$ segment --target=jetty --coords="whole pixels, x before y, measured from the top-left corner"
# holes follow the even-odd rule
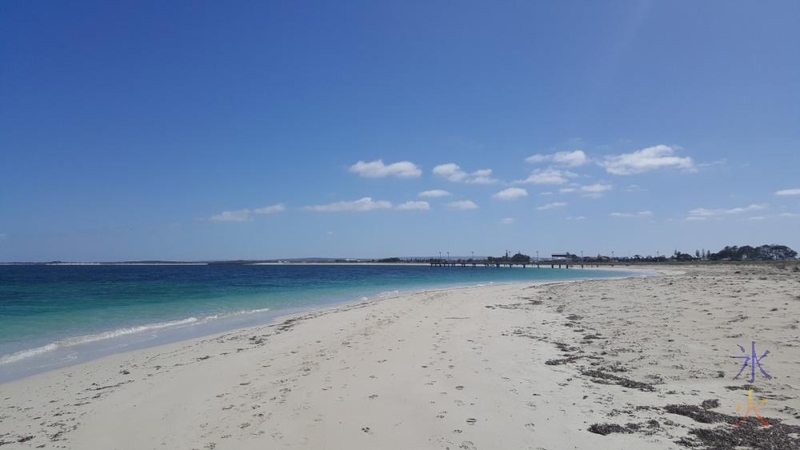
[[[583,269],[586,265],[583,260],[575,261],[569,253],[564,254],[552,254],[550,258],[538,258],[534,259],[530,258],[525,259],[505,256],[506,257],[494,258],[490,257],[481,259],[470,258],[466,259],[460,258],[456,259],[446,258],[432,258],[428,261],[431,267],[476,267],[480,266],[487,267],[509,267],[520,266],[524,268],[528,266],[534,266],[539,269],[542,266],[550,266],[550,268],[567,268],[579,266]],[[597,267],[598,263],[593,265]]]

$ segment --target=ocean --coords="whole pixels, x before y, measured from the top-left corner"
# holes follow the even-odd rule
[[[437,267],[402,265],[76,265],[23,266],[0,266],[0,383],[117,353],[270,322],[278,316],[353,302],[379,299],[411,292],[498,283],[559,281],[627,276],[632,273],[604,270],[473,267]]]

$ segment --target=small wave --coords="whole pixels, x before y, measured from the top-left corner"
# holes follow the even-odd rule
[[[55,343],[51,343],[44,346],[26,350],[14,353],[6,356],[0,357],[0,365],[11,363],[42,354],[55,350],[55,349],[59,347]]]
[[[69,338],[56,341],[40,347],[24,350],[0,357],[0,365],[4,365],[50,352],[54,351],[60,348],[68,347],[105,340],[138,333],[166,328],[192,324],[198,322],[198,319],[194,317],[180,320],[132,327],[128,327],[100,333]]]
[[[247,315],[261,313],[266,312],[270,310],[269,308],[260,308],[262,309],[247,310],[243,310],[229,313],[217,314],[205,317],[203,320],[204,323],[213,320],[221,319],[243,315]]]
[[[174,327],[205,323],[214,320],[237,316],[261,313],[269,311],[269,307],[260,309],[246,310],[208,316],[201,320],[195,317],[191,317],[184,319],[123,328],[89,335],[80,336],[58,340],[43,346],[16,352],[11,354],[0,356],[0,365],[9,364],[54,351],[60,348],[70,347],[145,332]]]

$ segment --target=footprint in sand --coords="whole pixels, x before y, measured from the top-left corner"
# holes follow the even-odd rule
[[[472,441],[463,441],[459,447],[460,449],[469,450],[477,450],[477,448]]]

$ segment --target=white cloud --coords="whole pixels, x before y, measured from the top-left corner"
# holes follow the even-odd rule
[[[329,231],[325,234],[328,236],[330,236],[334,235],[334,232],[333,231]]]
[[[403,210],[407,211],[414,210],[430,210],[430,204],[425,201],[408,201],[398,205],[396,207],[397,210]]]
[[[537,207],[536,209],[539,210],[548,210],[563,207],[567,205],[567,203],[561,202],[552,202],[554,203],[549,203],[545,205]]]
[[[626,213],[614,212],[609,215],[612,217],[633,218],[652,217],[653,213],[650,211],[639,211],[641,212],[630,213]]]
[[[606,184],[597,183],[597,184],[588,185],[580,187],[580,191],[584,194],[588,196],[597,196],[601,195],[605,192],[612,190],[612,185]]]
[[[303,210],[317,212],[362,212],[374,210],[391,209],[392,205],[390,202],[381,200],[375,201],[370,197],[365,197],[358,200],[352,201],[344,201],[336,202],[324,205],[317,205],[304,207]]]
[[[696,216],[689,216],[684,220],[691,221],[705,221],[706,219],[706,217]]]
[[[418,195],[422,197],[433,198],[443,197],[451,195],[449,191],[439,189],[435,189],[433,190],[429,190],[421,192]]]
[[[702,208],[697,208],[690,211],[687,215],[697,217],[713,217],[739,214],[754,211],[766,209],[768,206],[761,204],[752,204],[745,207],[739,207],[727,209],[720,208],[716,209]]]
[[[612,185],[608,184],[600,183],[596,183],[591,185],[579,186],[577,184],[573,184],[573,187],[568,187],[559,189],[559,192],[563,194],[570,193],[581,193],[583,196],[588,197],[596,198],[601,197],[604,193],[613,189]]]
[[[525,159],[525,162],[533,164],[538,163],[549,162],[558,165],[572,167],[580,166],[585,164],[589,161],[585,153],[581,150],[577,150],[573,151],[564,151],[551,154],[536,154]]]
[[[219,214],[213,215],[210,218],[211,221],[222,222],[242,222],[250,220],[250,216],[251,212],[249,209],[242,209],[244,210],[229,211],[225,211]]]
[[[555,185],[567,183],[570,178],[577,177],[577,174],[567,171],[558,170],[558,169],[549,168],[544,170],[540,169],[534,170],[528,178],[517,182],[525,184],[555,184]]]
[[[635,184],[630,184],[632,185],[629,185],[625,188],[626,192],[641,192],[646,190],[644,189],[639,186]]]
[[[572,220],[579,221],[584,220],[587,218],[584,216],[571,216],[566,218],[568,219],[566,220]]]
[[[780,196],[796,196],[800,195],[800,188],[795,188],[793,189],[788,189],[782,190],[775,192],[775,195]]]
[[[785,212],[778,215],[780,217],[800,217],[800,214],[796,213],[791,213]]]
[[[549,191],[545,191],[547,192],[542,192],[538,194],[541,196],[549,196],[553,195],[553,192]]]
[[[768,218],[764,216],[753,216],[748,218],[749,220],[758,221],[766,220]]]
[[[478,205],[473,202],[469,200],[465,200],[461,201],[457,201],[446,204],[450,209],[461,210],[469,210],[478,209]]]
[[[252,209],[246,209],[231,211],[225,211],[219,214],[212,215],[209,220],[217,222],[243,222],[251,220],[251,216],[254,214],[260,215],[267,214],[273,214],[282,212],[286,210],[285,206],[282,204],[278,204],[274,205],[268,206],[251,210]]]
[[[682,157],[674,156],[675,148],[665,145],[657,145],[625,154],[608,156],[600,164],[609,173],[616,175],[629,175],[642,173],[663,168],[670,168],[681,169],[687,171],[692,171],[696,170],[693,162],[690,157]]]
[[[286,211],[286,207],[282,204],[278,204],[255,209],[253,211],[254,214],[262,215],[265,214],[273,214]]]
[[[512,187],[501,191],[493,195],[493,198],[504,201],[509,201],[518,199],[527,196],[528,194],[526,190],[522,188],[516,188]]]
[[[503,218],[500,222],[501,224],[506,225],[511,225],[514,223],[514,219],[512,218]]]
[[[451,163],[445,164],[434,166],[433,173],[436,175],[444,178],[452,182],[461,182],[469,184],[491,184],[496,182],[497,180],[491,178],[492,169],[483,169],[468,173],[462,170],[457,164]]]
[[[359,161],[350,167],[349,171],[366,178],[381,178],[389,176],[395,176],[401,178],[413,178],[420,177],[422,173],[420,169],[413,163],[408,161],[403,161],[385,165],[381,159],[369,162]]]

